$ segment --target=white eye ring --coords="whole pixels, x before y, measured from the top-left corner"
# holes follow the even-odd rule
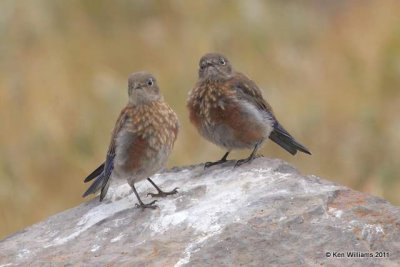
[[[152,86],[154,84],[153,79],[149,79],[147,82],[148,87],[149,86]]]
[[[226,65],[226,61],[222,58],[220,60],[220,64],[222,65]]]

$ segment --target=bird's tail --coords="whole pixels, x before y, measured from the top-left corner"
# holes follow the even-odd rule
[[[281,126],[277,120],[274,124],[274,128],[269,137],[270,139],[279,145],[287,151],[293,155],[294,155],[299,151],[311,155],[311,152],[305,147],[299,143]]]
[[[82,197],[86,197],[90,194],[94,194],[100,190],[101,190],[100,197],[100,201],[102,201],[106,195],[110,184],[110,179],[113,168],[113,164],[112,163],[113,157],[108,157],[106,162],[101,165],[88,176],[84,181],[85,183],[94,179],[94,181],[83,195]],[[111,162],[108,165],[107,162]]]
[[[89,195],[90,194],[94,194],[100,190],[101,190],[100,199],[101,202],[104,198],[106,194],[109,187],[110,182],[110,178],[109,174],[108,176],[103,173],[99,175],[83,195],[82,197],[85,197]]]
[[[105,163],[102,164],[98,167],[90,174],[85,178],[84,182],[86,183],[94,179],[95,178],[96,178],[104,171],[104,167]]]

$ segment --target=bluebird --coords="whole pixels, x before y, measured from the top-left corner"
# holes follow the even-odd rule
[[[154,186],[158,193],[157,194],[149,193],[152,197],[162,197],[177,193],[177,188],[167,192],[163,191],[149,178],[163,168],[170,154],[178,134],[179,124],[177,116],[175,113],[164,101],[154,76],[146,72],[138,72],[130,75],[128,81],[128,89],[129,101],[125,108],[121,111],[114,128],[108,149],[105,162],[92,172],[84,181],[85,183],[94,179],[94,181],[88,189],[83,195],[83,197],[101,190],[100,197],[101,202],[106,195],[110,182],[111,177],[125,178],[135,194],[139,202],[136,206],[142,208],[156,208],[155,200],[147,204],[143,203],[135,187],[135,183],[140,181],[146,179]]]
[[[219,53],[208,53],[201,58],[199,64],[199,78],[194,88],[190,91],[187,105],[190,115],[190,120],[204,138],[213,143],[227,150],[223,157],[218,161],[205,163],[206,168],[226,161],[231,150],[238,149],[253,149],[249,157],[237,161],[235,167],[251,161],[255,158],[257,151],[267,138],[273,141],[293,155],[300,151],[311,155],[308,149],[295,140],[281,125],[274,114],[271,107],[263,97],[261,91],[255,83],[243,74],[235,71],[227,58]]]

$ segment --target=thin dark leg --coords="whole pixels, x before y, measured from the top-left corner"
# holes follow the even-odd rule
[[[227,161],[227,158],[230,152],[231,151],[229,151],[225,153],[223,157],[219,160],[215,162],[207,162],[205,163],[205,167],[204,167],[205,169],[215,165],[221,164]]]
[[[153,209],[157,208],[157,206],[153,204],[158,200],[151,201],[153,202],[146,204],[144,204],[140,198],[138,193],[135,187],[132,182],[132,185],[131,186],[139,202],[139,204],[134,205],[138,208],[141,208],[143,211],[145,208],[149,208]]]
[[[237,167],[245,163],[251,162],[256,156],[255,156],[258,149],[261,143],[262,142],[258,142],[255,146],[252,152],[248,158],[239,160],[237,161],[234,167],[236,168]]]
[[[165,197],[169,195],[172,195],[178,193],[177,189],[179,188],[177,187],[175,188],[171,191],[165,192],[160,189],[150,178],[147,178],[148,181],[155,187],[158,192],[157,194],[152,193],[148,193],[147,196],[158,197]]]

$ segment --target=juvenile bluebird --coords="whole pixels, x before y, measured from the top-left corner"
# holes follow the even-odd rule
[[[235,71],[226,57],[217,53],[208,53],[201,58],[199,64],[199,78],[194,88],[190,91],[187,106],[189,110],[191,121],[203,137],[215,144],[227,150],[223,157],[219,161],[213,162],[207,162],[205,166],[206,168],[226,161],[229,154],[233,149],[253,149],[249,157],[237,161],[235,167],[254,160],[257,151],[267,137],[279,145],[293,155],[300,151],[311,155],[308,149],[296,141],[283,127],[278,121],[275,116],[270,105],[265,101],[260,90],[255,83],[244,75]]]
[[[145,72],[138,72],[130,75],[128,82],[128,90],[129,100],[127,105],[121,112],[113,130],[110,144],[107,153],[105,162],[90,174],[84,181],[87,182],[95,179],[89,188],[83,195],[83,197],[101,190],[100,201],[104,199],[108,189],[111,175],[127,179],[128,183],[131,187],[139,202],[136,206],[142,208],[156,208],[155,200],[148,204],[143,203],[135,187],[135,183],[140,181],[146,179],[155,187],[158,192],[157,194],[149,193],[152,197],[162,197],[177,193],[177,188],[168,192],[163,191],[149,178],[164,166],[170,154],[178,134],[179,124],[177,116],[175,113],[164,101],[154,76]]]

